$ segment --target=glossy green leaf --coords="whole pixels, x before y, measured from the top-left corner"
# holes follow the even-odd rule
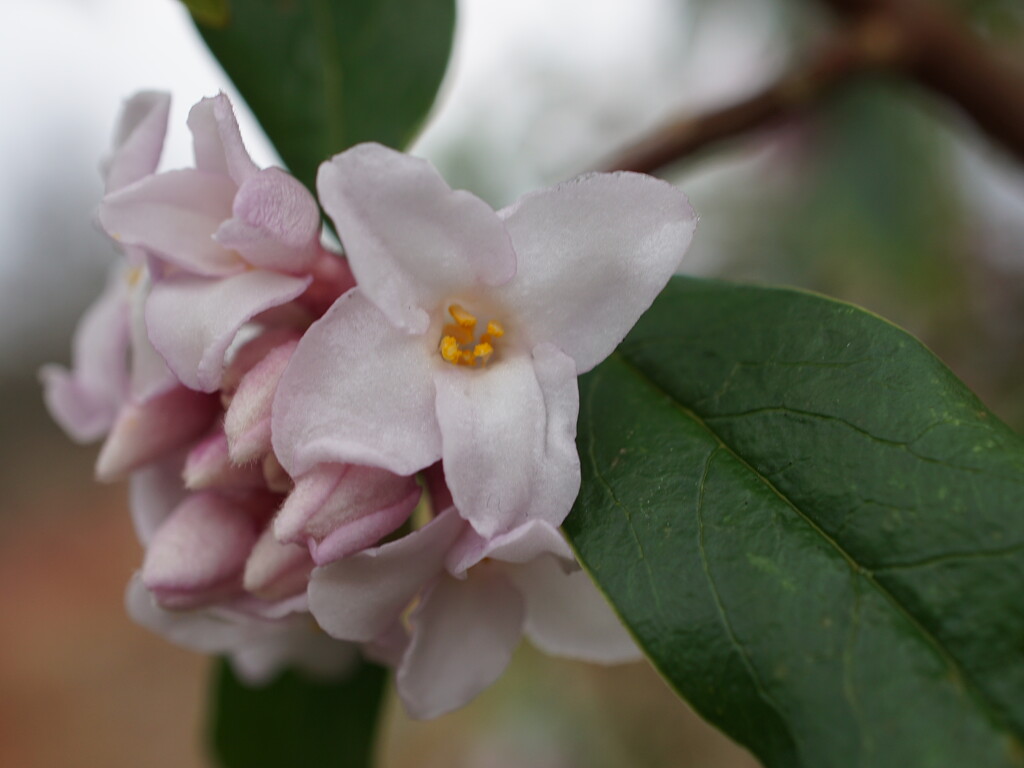
[[[223,29],[198,25],[204,39],[245,98],[292,173],[312,188],[320,162],[358,142],[375,141],[402,149],[417,132],[433,102],[449,57],[454,23],[454,0],[232,0],[230,21]]]
[[[364,663],[350,678],[337,682],[315,682],[296,672],[287,672],[265,687],[250,687],[237,680],[228,663],[220,661],[215,671],[210,736],[214,754],[223,768],[294,768],[298,766],[315,766],[319,768],[368,768],[372,765],[373,751],[386,674],[382,668]]]
[[[580,449],[584,487],[565,527],[585,564],[669,683],[704,716],[752,750],[766,765],[779,768],[1021,766],[1024,754],[1024,442],[996,418],[919,342],[875,315],[816,295],[677,277],[609,360],[581,379]]]
[[[208,26],[221,27],[227,24],[230,17],[230,7],[229,0],[182,0],[194,18],[200,23]]]

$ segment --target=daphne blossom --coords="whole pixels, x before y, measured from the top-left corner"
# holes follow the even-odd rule
[[[97,460],[97,476],[110,480],[172,451],[204,431],[214,416],[214,404],[208,396],[187,389],[175,378],[151,344],[142,314],[149,291],[148,254],[143,248],[125,244],[122,259],[112,267],[107,288],[83,318],[75,334],[72,372],[57,366],[45,366],[41,372],[46,402],[55,419],[76,439],[86,441],[108,436]],[[127,99],[118,122],[113,148],[102,165],[106,193],[114,194],[149,177],[155,172],[163,146],[169,109],[168,95],[145,91]]]
[[[534,520],[489,540],[479,536],[451,507],[421,529],[397,541],[375,547],[315,570],[310,583],[310,608],[322,627],[335,637],[383,645],[395,667],[398,691],[411,716],[431,718],[462,706],[501,676],[524,632],[535,645],[548,653],[604,663],[616,663],[639,659],[639,651],[586,574],[581,571],[561,534],[547,522]],[[399,617],[415,598],[416,604],[409,617],[408,636]]]
[[[608,356],[678,267],[694,231],[695,217],[684,195],[668,183],[634,173],[594,174],[525,197],[498,213],[468,192],[451,190],[427,162],[367,143],[339,155],[321,167],[317,180],[320,199],[337,227],[357,282],[302,338],[281,381],[274,404],[272,428],[275,451],[287,472],[297,477],[323,462],[357,463],[409,476],[441,459],[457,509],[481,536],[492,537],[535,519],[559,526],[580,489],[579,462],[574,442],[578,403],[576,377]]]
[[[172,385],[160,358],[151,352],[146,334],[133,325],[136,296],[142,288],[140,280],[145,254],[129,248],[112,269],[105,290],[84,315],[75,333],[73,344],[73,367],[70,371],[56,365],[45,366],[41,372],[46,402],[53,417],[72,437],[83,442],[95,440],[107,434],[123,404],[132,396],[142,399]],[[164,142],[170,102],[166,93],[142,92],[126,101],[116,128],[113,148],[102,164],[105,192],[112,193],[153,173],[157,167]]]
[[[359,644],[374,658],[395,667],[399,693],[412,715],[429,718],[463,705],[499,676],[523,635],[547,652],[605,663],[636,658],[634,643],[576,560],[559,531],[581,484],[575,435],[579,401],[576,378],[610,354],[676,269],[694,232],[695,218],[683,194],[666,183],[636,174],[595,174],[527,196],[498,213],[470,193],[451,190],[429,164],[373,144],[360,145],[321,165],[317,190],[346,250],[344,258],[321,245],[318,203],[281,168],[258,169],[245,150],[230,104],[224,94],[197,103],[189,115],[196,167],[156,173],[167,115],[167,98],[149,95],[130,101],[106,168],[107,190],[97,218],[125,253],[125,262],[76,336],[74,372],[51,369],[44,375],[54,415],[78,438],[109,434],[97,466],[101,478],[130,475],[132,516],[146,555],[127,592],[129,612],[142,624],[196,650],[227,654],[248,680],[263,680],[288,663],[323,673],[346,669]]]
[[[330,279],[341,282],[338,293],[352,285],[346,270],[338,269],[338,259],[320,247],[320,213],[314,198],[298,181],[279,168],[258,169],[245,150],[230,102],[224,94],[201,100],[190,112],[188,124],[193,136],[196,167],[149,175],[105,197],[98,216],[107,233],[123,244],[146,249],[160,266],[145,309],[148,335],[177,377],[190,388],[205,391],[218,390],[227,352],[240,329],[257,315],[297,299],[324,270],[323,261],[334,262]]]

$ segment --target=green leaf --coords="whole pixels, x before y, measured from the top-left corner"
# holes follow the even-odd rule
[[[920,343],[887,322],[852,306],[802,292],[676,278],[610,359],[582,379],[579,440],[584,485],[566,528],[584,563],[663,675],[700,713],[750,749],[769,767],[1021,766],[1024,758],[1024,442],[996,418]]]
[[[230,17],[230,7],[229,0],[182,0],[196,21],[208,26],[221,27],[227,24]]]
[[[371,140],[402,149],[416,133],[431,106],[444,73],[451,46],[455,15],[454,0],[232,0],[231,20],[223,29],[198,25],[203,38],[243,95],[292,173],[312,189],[318,164],[355,143]]]
[[[350,677],[339,682],[315,682],[294,671],[285,672],[267,686],[251,688],[237,679],[226,661],[219,661],[215,672],[210,737],[214,753],[223,768],[293,768],[297,766],[315,766],[319,768],[368,768],[372,763],[373,749],[386,674],[382,668],[364,663]]]

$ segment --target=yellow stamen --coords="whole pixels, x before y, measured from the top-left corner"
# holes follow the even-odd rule
[[[453,304],[449,306],[449,313],[459,326],[464,328],[471,329],[475,327],[477,321],[476,317],[472,315],[459,305]]]
[[[478,320],[463,307],[457,304],[450,304],[447,310],[454,321],[443,326],[439,350],[442,357],[446,362],[459,366],[474,367],[487,364],[495,352],[496,340],[506,334],[503,328],[498,322],[488,321],[486,325],[487,331],[477,338],[476,331]]]
[[[126,279],[127,283],[130,287],[134,287],[139,282],[142,277],[143,271],[141,267],[135,266],[127,272]]]
[[[474,359],[481,359],[485,365],[494,351],[494,348],[487,342],[482,343],[478,344],[474,347],[473,354]]]
[[[458,341],[452,336],[444,336],[440,343],[440,351],[442,356],[447,362],[455,364],[459,362],[462,353],[459,347]]]

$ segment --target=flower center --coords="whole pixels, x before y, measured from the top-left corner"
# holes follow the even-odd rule
[[[457,304],[451,304],[448,311],[454,322],[445,325],[438,349],[443,359],[451,364],[472,367],[479,365],[486,365],[495,350],[494,345],[504,334],[504,330],[499,323],[492,321],[487,322],[485,332],[476,337],[477,318]]]

